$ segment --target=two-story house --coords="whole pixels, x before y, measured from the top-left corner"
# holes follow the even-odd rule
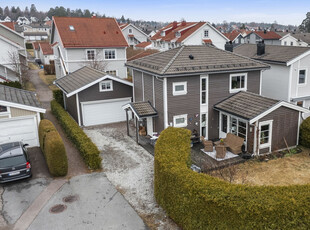
[[[130,46],[133,47],[140,43],[145,42],[147,42],[149,38],[147,34],[144,33],[144,32],[134,25],[130,23],[124,23],[119,25],[121,29],[123,34],[127,41]]]
[[[151,136],[153,132],[159,133],[169,126],[186,128],[193,131],[197,131],[200,135],[212,140],[225,137],[228,132],[244,138],[246,151],[257,154],[286,148],[283,138],[284,136],[289,146],[296,146],[298,139],[299,125],[301,112],[307,112],[308,110],[290,103],[260,96],[262,71],[270,68],[267,64],[207,45],[203,46],[183,46],[128,62],[127,66],[133,70],[133,80],[134,88],[133,103],[129,103],[122,108],[127,112],[132,111],[135,116],[146,128],[146,133]]]
[[[244,43],[244,38],[241,32],[237,30],[233,30],[232,32],[228,33],[224,33],[225,36],[232,42],[233,46],[237,46],[243,43]]]
[[[25,38],[20,34],[14,31],[11,24],[13,24],[8,22],[4,24],[0,23],[0,58],[0,81],[19,81],[19,77],[21,73],[21,67],[27,65],[25,43]]]
[[[294,103],[305,108],[310,108],[310,81],[308,72],[310,69],[310,47],[279,46],[276,46],[261,44],[256,45],[252,44],[244,44],[234,49],[234,52],[247,57],[264,62],[270,65],[270,69],[263,71],[262,76],[262,95],[276,99],[283,100]],[[310,114],[305,114],[305,116],[309,116]]]
[[[55,63],[56,77],[59,78],[64,76],[84,66],[89,66],[116,76],[123,78],[127,78],[127,68],[125,67],[126,57],[126,48],[129,46],[121,31],[117,22],[114,18],[99,18],[57,17],[53,17],[53,22],[51,36],[51,45],[52,43],[55,57]]]
[[[281,43],[281,45],[288,46],[298,46],[309,47],[310,45],[310,33],[288,33],[280,39]]]
[[[271,31],[267,31],[265,30],[263,31],[253,31],[246,36],[244,38],[244,42],[242,43],[255,44],[256,44],[264,40],[265,44],[272,45],[281,45],[281,40],[280,42],[281,36],[275,32]]]
[[[40,59],[43,64],[49,64],[51,63],[49,62],[54,60],[54,56],[53,51],[51,44],[48,43],[50,42],[39,42],[38,45],[38,55]]]
[[[224,35],[215,28],[208,22],[185,22],[187,21],[178,22],[174,21],[161,29],[153,36],[150,38],[152,43],[152,49],[157,49],[163,51],[179,47],[182,45],[192,45],[213,44],[216,48],[224,49],[225,43],[229,41]]]

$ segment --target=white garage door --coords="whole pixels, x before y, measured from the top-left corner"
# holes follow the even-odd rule
[[[122,108],[122,106],[126,104],[131,102],[131,98],[127,98],[125,99],[109,100],[97,102],[90,102],[84,103],[82,104],[83,124],[85,126],[97,125],[101,124],[105,124],[124,121],[126,120],[126,113]]]
[[[17,141],[21,141],[26,144],[29,144],[29,146],[39,146],[38,135],[38,128],[36,119],[35,115],[30,117],[22,117],[6,119],[0,119],[0,143],[13,142]]]

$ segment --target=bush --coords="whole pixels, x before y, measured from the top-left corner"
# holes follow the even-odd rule
[[[310,117],[307,118],[307,119],[303,121],[300,127],[300,144],[305,147],[310,148]]]
[[[56,101],[58,103],[63,107],[64,107],[64,103],[63,92],[59,89],[55,90],[53,90],[53,97]]]
[[[82,156],[87,166],[92,169],[97,169],[101,168],[101,160],[100,153],[97,147],[78,125],[71,117],[63,108],[60,104],[53,100],[51,103],[51,108],[52,112],[58,120],[64,131],[77,148]]]
[[[20,89],[22,88],[22,84],[21,86],[20,82],[16,81],[11,81],[13,82],[0,82],[0,84],[7,86],[8,86]]]
[[[52,176],[58,177],[59,176],[63,176],[67,175],[68,169],[68,162],[66,153],[64,145],[62,139],[59,134],[56,130],[45,133],[47,134],[44,143],[44,150],[43,152],[50,172]]]
[[[26,44],[26,49],[33,49],[33,47],[32,43],[26,43],[25,46]]]
[[[231,184],[208,175],[192,171],[188,168],[190,149],[190,131],[183,129],[170,127],[163,131],[157,141],[155,148],[155,162],[154,160],[155,176],[154,186],[156,200],[165,210],[170,217],[183,229],[307,229],[310,225],[310,218],[309,214],[310,206],[310,185],[274,186],[255,186]]]
[[[50,64],[46,64],[45,66],[44,64],[44,74],[47,75],[55,75],[55,65]]]
[[[60,136],[55,127],[51,121],[45,119],[40,121],[39,128],[39,140],[41,149],[43,153],[48,166],[49,171],[52,176],[65,176],[68,171],[68,164],[67,157],[64,145],[62,140]]]

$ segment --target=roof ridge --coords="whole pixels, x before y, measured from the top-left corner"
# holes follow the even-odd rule
[[[169,62],[166,66],[166,68],[165,66],[161,72],[161,74],[164,74],[167,70],[173,63],[183,50],[185,47],[185,45],[184,45],[180,47],[180,49]]]

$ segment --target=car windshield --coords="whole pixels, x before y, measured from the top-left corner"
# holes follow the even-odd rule
[[[26,162],[26,160],[24,156],[23,155],[19,155],[17,156],[10,157],[8,158],[4,158],[0,159],[0,168],[5,168],[9,167],[16,166],[23,164],[27,163]]]

